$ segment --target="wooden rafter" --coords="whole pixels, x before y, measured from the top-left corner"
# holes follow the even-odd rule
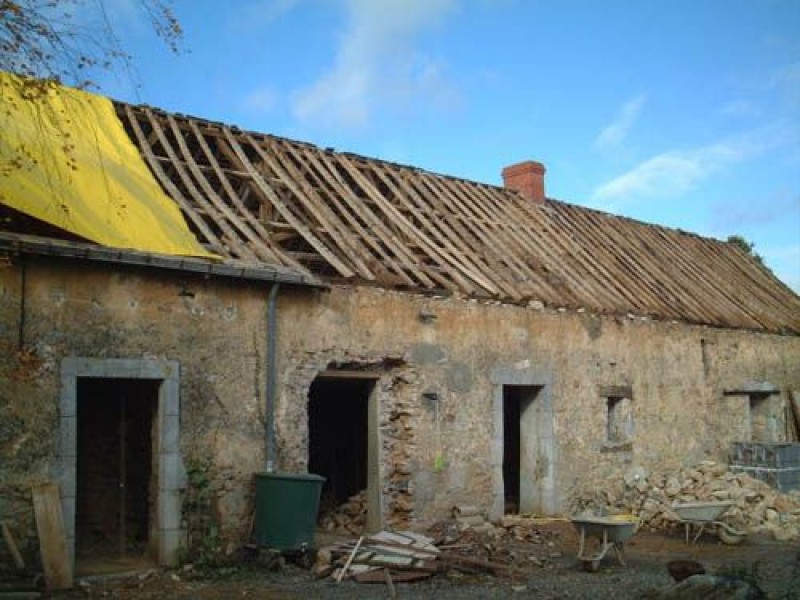
[[[119,103],[117,111],[153,173],[177,204],[203,245],[225,257],[307,270],[336,282],[344,281],[495,298],[518,303],[534,298],[553,306],[580,307],[603,313],[629,313],[729,327],[800,333],[800,299],[761,267],[729,244],[554,201],[537,206],[509,190],[261,134],[246,132],[225,125]]]

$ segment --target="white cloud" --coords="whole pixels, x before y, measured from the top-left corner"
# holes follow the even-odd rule
[[[632,127],[634,126],[640,115],[646,99],[645,94],[640,94],[635,97],[627,101],[619,110],[613,121],[603,129],[594,141],[594,145],[598,150],[605,151],[616,149],[620,146],[627,136]]]
[[[771,148],[786,143],[792,137],[779,127],[766,127],[708,145],[686,150],[676,150],[665,152],[648,159],[621,175],[595,188],[591,198],[596,201],[632,201],[647,197],[660,197],[680,195],[692,189],[704,179],[721,169],[758,155]]]
[[[412,43],[420,32],[432,26],[457,4],[455,0],[347,0],[348,26],[342,37],[331,69],[314,83],[296,94],[294,105],[294,116],[301,122],[351,127],[366,125],[379,103],[396,103],[399,97],[389,92],[400,92],[399,99],[440,102],[454,93],[444,78],[441,65],[413,50]]]
[[[275,91],[269,87],[262,87],[252,91],[243,98],[242,105],[245,110],[255,113],[264,113],[272,111],[276,106],[278,101],[278,97]]]

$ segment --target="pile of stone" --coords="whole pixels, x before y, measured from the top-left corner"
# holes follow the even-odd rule
[[[640,468],[633,469],[618,481],[607,482],[595,489],[583,491],[574,497],[571,508],[574,514],[589,511],[599,514],[615,512],[628,512],[638,515],[643,525],[653,530],[662,530],[677,527],[682,521],[673,509],[674,504],[718,501],[728,501],[733,504],[719,519],[736,529],[750,533],[769,533],[779,540],[800,539],[800,491],[781,493],[767,484],[742,473],[732,473],[725,464],[709,461],[704,461],[695,467],[664,473],[648,473]]]
[[[366,525],[367,509],[366,491],[362,491],[350,497],[348,500],[329,511],[322,514],[320,518],[321,527],[326,531],[333,533],[348,534],[358,534],[363,531]]]

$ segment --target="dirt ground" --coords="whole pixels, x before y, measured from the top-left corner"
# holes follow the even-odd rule
[[[710,574],[753,575],[768,599],[800,599],[800,543],[782,542],[752,535],[737,546],[722,545],[715,536],[703,535],[696,544],[686,545],[682,530],[666,533],[637,532],[625,545],[627,566],[621,566],[610,551],[595,572],[582,570],[577,562],[578,538],[570,522],[552,521],[537,526],[536,542],[509,538],[497,545],[498,555],[488,557],[505,563],[512,561],[515,567],[513,575],[467,574],[452,570],[415,583],[361,584],[354,581],[335,582],[331,577],[314,580],[312,572],[290,563],[278,568],[268,569],[258,562],[201,573],[188,565],[173,571],[150,571],[126,576],[98,577],[79,580],[74,590],[42,596],[59,599],[88,598],[201,599],[234,598],[272,599],[298,599],[392,598],[425,598],[477,599],[482,598],[615,598],[644,598],[654,591],[675,585],[664,565],[671,560],[682,558],[693,559],[704,565]],[[475,557],[493,549],[491,541],[472,549]]]

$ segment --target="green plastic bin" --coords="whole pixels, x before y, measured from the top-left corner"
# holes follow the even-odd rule
[[[326,478],[313,474],[256,473],[256,482],[255,538],[258,546],[280,551],[301,551],[313,548],[316,523],[318,513],[320,494]]]

